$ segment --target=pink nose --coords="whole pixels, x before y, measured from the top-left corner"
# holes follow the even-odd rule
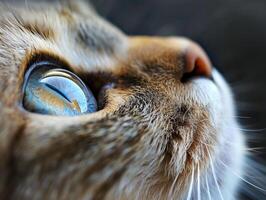
[[[204,51],[200,46],[193,42],[191,42],[184,52],[185,62],[184,77],[182,78],[190,78],[196,76],[198,76],[211,77],[212,71],[211,63],[209,59]]]

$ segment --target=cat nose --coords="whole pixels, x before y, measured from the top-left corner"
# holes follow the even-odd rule
[[[212,66],[210,61],[204,50],[197,44],[193,42],[190,41],[186,48],[185,46],[184,53],[184,73],[182,79],[184,81],[194,77],[200,77],[198,76],[209,78],[211,78],[212,74]]]
[[[172,71],[174,76],[182,81],[190,80],[192,78],[197,77],[201,77],[212,78],[212,66],[210,61],[208,57],[204,51],[199,45],[192,41],[188,39],[181,37],[155,37],[140,36],[136,37],[130,37],[130,47],[128,52],[130,56],[126,57],[131,61],[138,63],[142,63],[142,66],[146,66],[156,68],[159,70],[149,70],[149,73],[153,73],[157,74]]]

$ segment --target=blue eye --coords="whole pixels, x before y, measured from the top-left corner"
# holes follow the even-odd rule
[[[24,93],[23,104],[26,109],[30,111],[39,113],[43,114],[58,115],[71,116],[95,112],[97,111],[97,103],[92,93],[86,86],[78,76],[71,72],[64,69],[58,68],[52,65],[42,63],[35,67],[26,74],[26,76],[28,79],[24,87]]]

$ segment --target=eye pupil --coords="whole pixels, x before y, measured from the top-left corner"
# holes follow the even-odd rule
[[[58,93],[59,94],[63,97],[68,101],[71,103],[71,102],[65,94],[63,93],[58,89],[52,85],[48,84],[49,83],[44,83],[45,85],[46,86],[51,89]],[[42,82],[42,80],[39,81]]]
[[[97,109],[97,104],[95,99],[92,93],[82,81],[73,73],[69,71],[59,68],[47,68],[50,67],[46,65],[40,67],[36,69],[29,75],[29,79],[27,83],[25,88],[24,103],[24,107],[31,111],[40,113],[44,114],[61,115],[78,115],[78,114],[95,112]],[[38,92],[34,92],[38,89]]]

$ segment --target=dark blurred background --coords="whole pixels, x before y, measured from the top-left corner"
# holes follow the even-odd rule
[[[100,14],[125,32],[130,35],[163,35],[161,36],[175,35],[188,37],[196,41],[201,44],[207,52],[211,59],[213,64],[221,71],[233,89],[237,103],[238,114],[236,116],[241,124],[251,147],[266,147],[266,50],[266,0],[144,0],[90,0],[94,5]],[[266,155],[265,149],[261,148],[253,152],[260,161],[262,168],[266,169],[265,165]],[[266,195],[251,187],[256,198],[248,197],[242,194],[241,199],[254,199],[262,200],[266,199]],[[265,188],[265,184],[260,186]],[[265,179],[265,175],[261,178]]]
[[[130,35],[160,35],[162,36],[175,35],[188,37],[198,42],[207,52],[210,57],[212,62],[223,74],[233,89],[237,103],[238,113],[236,117],[241,124],[251,147],[266,147],[266,63],[266,0],[90,0],[100,14],[125,32]],[[266,153],[265,149],[259,149],[253,152],[259,160],[266,161]],[[266,199],[266,195],[264,195],[257,190],[253,190],[258,198],[252,198],[242,195],[241,199],[246,200],[255,199],[262,200]],[[266,172],[266,165],[261,162],[262,165]],[[10,2],[7,0],[0,0],[1,1]],[[28,0],[23,0],[26,4]],[[9,0],[15,2],[17,0]]]

